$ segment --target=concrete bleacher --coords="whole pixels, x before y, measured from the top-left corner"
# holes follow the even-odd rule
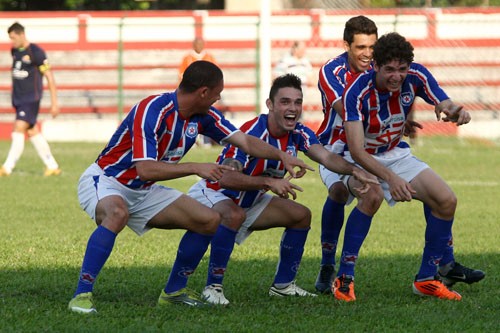
[[[53,67],[58,89],[59,100],[62,112],[61,119],[117,118],[119,98],[118,52],[101,50],[85,51],[81,50],[51,51],[49,57]],[[494,55],[500,53],[500,47],[476,48],[421,48],[416,50],[416,61],[427,64],[437,79],[456,102],[465,104],[469,109],[476,111],[484,118],[495,117],[500,109],[500,63],[496,62]],[[127,50],[123,52],[122,62],[124,70],[122,79],[124,112],[144,96],[174,89],[177,83],[177,67],[186,50],[149,49],[151,50]],[[258,105],[256,83],[257,76],[256,62],[257,54],[255,49],[240,49],[234,50],[210,49],[224,72],[226,88],[223,93],[223,101],[228,107],[228,117],[238,124],[256,115]],[[316,126],[322,119],[320,93],[314,86],[307,90],[304,100],[305,108],[304,119]],[[10,103],[10,75],[1,75],[0,80],[0,121],[9,121],[13,118]],[[314,66],[316,78],[320,66],[333,55],[340,54],[343,50],[337,47],[310,47],[307,54]],[[272,62],[276,62],[289,49],[284,47],[272,49]],[[0,59],[4,72],[9,72],[10,55],[1,54]],[[47,94],[42,103],[42,113],[46,113],[50,102]],[[419,103],[418,110],[428,111],[432,109]],[[46,115],[42,115],[42,119],[49,119]],[[425,118],[425,112],[418,112]],[[485,59],[493,59],[489,64]]]

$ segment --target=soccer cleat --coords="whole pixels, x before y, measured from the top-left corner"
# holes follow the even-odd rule
[[[462,265],[458,262],[454,262],[451,268],[447,274],[438,273],[443,283],[448,287],[452,286],[458,282],[463,282],[469,284],[481,281],[485,277],[485,273],[480,270],[475,270]]]
[[[294,296],[309,296],[316,297],[317,295],[313,293],[311,293],[297,286],[295,281],[292,281],[287,287],[283,288],[278,288],[273,285],[270,289],[269,292],[269,296],[277,296],[281,297]]]
[[[335,275],[335,270],[334,265],[328,264],[326,265],[321,265],[315,284],[315,288],[318,292],[323,294],[327,294],[331,292],[331,288]]]
[[[1,167],[0,170],[0,177],[5,177],[10,176],[11,172],[11,171],[9,172],[5,167]]]
[[[81,293],[77,295],[69,302],[68,309],[74,312],[84,314],[90,314],[97,313],[97,312],[94,306],[92,298],[92,292],[88,292],[86,293]]]
[[[183,288],[176,292],[171,293],[167,294],[163,289],[160,295],[158,301],[158,305],[162,306],[170,304],[184,304],[190,306],[197,307],[201,307],[207,305],[200,297],[197,293],[193,291],[186,288]]]
[[[60,175],[62,171],[58,168],[54,169],[51,169],[47,168],[46,170],[45,168],[44,176],[48,177],[49,176],[56,176]]]
[[[355,301],[356,297],[354,291],[354,277],[352,276],[343,274],[342,276],[336,277],[332,286],[332,293],[336,299],[348,302]]]
[[[201,295],[202,299],[208,303],[216,305],[228,305],[230,302],[226,298],[223,291],[223,286],[220,284],[212,284],[205,287]]]
[[[430,280],[420,281],[415,280],[412,286],[414,293],[421,296],[431,296],[436,297],[442,299],[454,300],[459,301],[462,299],[461,295],[455,291],[448,289],[444,283],[439,279],[439,275]]]

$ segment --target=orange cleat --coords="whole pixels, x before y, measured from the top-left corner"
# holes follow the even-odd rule
[[[433,277],[435,278],[431,280],[419,281],[415,281],[413,284],[413,292],[418,295],[423,296],[431,296],[436,297],[442,299],[454,300],[459,301],[462,299],[461,295],[455,291],[448,289],[438,277]]]
[[[354,278],[355,277],[343,274],[342,276],[335,278],[335,279],[332,285],[332,292],[335,298],[343,301],[348,302],[355,301],[356,297],[354,293]]]

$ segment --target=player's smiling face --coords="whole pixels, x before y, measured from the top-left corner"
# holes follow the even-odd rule
[[[266,102],[269,109],[269,128],[273,136],[279,137],[284,135],[289,131],[294,130],[297,123],[300,118],[302,112],[303,96],[302,92],[298,89],[291,87],[285,87],[278,90],[272,102],[269,98]]]
[[[375,44],[377,40],[377,36],[374,34],[370,35],[362,34],[355,34],[353,40],[353,41],[350,45],[344,41],[344,48],[348,53],[348,60],[351,70],[355,72],[361,72],[369,69],[371,64],[373,53],[373,49]]]
[[[394,92],[399,91],[408,73],[409,68],[409,64],[405,62],[401,62],[400,60],[393,60],[379,67],[375,62],[374,67],[376,73],[376,88],[380,90]]]
[[[206,87],[206,89],[202,91],[202,105],[200,106],[201,112],[206,114],[211,106],[219,100],[221,99],[221,94],[223,90],[224,86],[224,83],[222,79],[217,86],[210,88]]]

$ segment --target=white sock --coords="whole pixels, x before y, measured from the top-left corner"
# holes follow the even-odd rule
[[[36,134],[30,138],[31,142],[35,148],[43,162],[49,170],[50,169],[56,169],[58,168],[58,164],[52,154],[49,146],[45,138],[40,134]]]
[[[11,146],[6,160],[3,166],[5,170],[9,173],[13,170],[17,162],[21,156],[24,150],[25,133],[16,132],[12,132],[11,136],[12,138]]]

